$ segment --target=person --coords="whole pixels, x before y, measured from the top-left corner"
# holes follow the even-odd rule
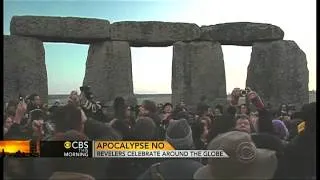
[[[267,110],[262,100],[258,94],[254,91],[249,88],[247,88],[248,90],[246,96],[249,102],[253,103],[252,104],[255,108],[258,113],[258,119],[256,127],[257,131],[251,134],[252,139],[257,147],[259,148],[263,148],[273,150],[277,152],[276,156],[280,157],[283,153],[284,147],[284,145],[280,139],[275,135],[272,123],[273,117],[272,113]],[[235,88],[232,92],[231,94],[231,98],[230,105],[234,107],[237,106],[239,98],[240,98],[240,92],[239,88]]]
[[[191,126],[192,130],[192,136],[194,141],[195,149],[200,150],[205,150],[208,142],[208,139],[209,129],[207,121],[204,119],[200,121],[197,121]]]
[[[244,114],[242,114],[238,115],[235,119],[236,119],[236,122],[235,129],[239,131],[246,132],[250,134],[252,132],[252,128],[253,126],[251,124],[248,116]]]
[[[275,134],[284,142],[288,139],[289,135],[289,132],[285,124],[280,120],[272,120],[272,122]]]
[[[4,118],[5,120],[3,128],[4,126],[4,134],[6,134],[9,130],[11,127],[13,123],[13,119],[14,119],[18,103],[17,101],[12,100],[10,101],[9,101],[7,106],[5,110],[5,116]]]
[[[157,136],[157,128],[155,124],[151,118],[147,117],[139,117],[133,130],[133,136],[132,140],[139,141],[152,141],[159,138],[155,137]],[[153,164],[157,162],[161,161],[161,159],[155,158],[150,158],[146,159],[134,159],[130,160],[129,165],[130,163],[130,167],[128,168],[129,172],[128,172],[130,179],[135,179]]]
[[[90,118],[85,122],[84,127],[84,132],[88,137],[89,139],[94,140],[104,140],[109,139],[107,140],[117,141],[122,140],[123,137],[122,136],[118,131],[113,128],[108,124],[106,124],[100,121]]]
[[[157,135],[157,129],[156,125],[152,119],[148,117],[140,117],[139,119],[138,117],[136,124],[133,129],[133,138],[134,140],[145,141],[151,141],[158,138]]]
[[[80,95],[76,94],[77,98],[77,101],[79,98],[79,103],[82,109],[88,118],[89,117],[90,117],[100,121],[104,122],[108,119],[104,116],[102,109],[103,107],[99,101],[95,101],[94,98],[94,96],[92,92],[90,92],[90,87],[88,86],[84,86],[80,87]]]
[[[209,109],[210,111],[210,106],[206,104],[202,103],[199,103],[197,107],[197,116],[198,118],[207,117],[211,117],[209,116],[210,112]]]
[[[132,131],[133,125],[131,120],[130,122],[130,112],[131,114],[130,108],[126,103],[123,97],[117,97],[116,99],[115,97],[113,108],[114,106],[114,118],[109,124],[115,129],[122,135],[124,140],[126,139],[130,139],[132,135]]]
[[[231,131],[220,135],[213,139],[208,145],[208,150],[223,150],[230,158],[210,158],[207,165],[198,169],[194,174],[193,178],[196,180],[209,179],[272,179],[276,170],[278,161],[274,151],[266,149],[261,149],[256,147],[248,133],[239,131]]]
[[[183,159],[170,159],[159,162],[152,165],[142,174],[138,178],[139,180],[156,179],[192,179],[194,172],[198,169],[204,166],[200,162],[192,159]],[[166,135],[166,139],[175,149],[180,150],[187,150],[194,149],[194,146],[192,136],[192,130],[187,121],[183,119],[179,120],[174,120],[170,121],[167,131]]]
[[[156,104],[152,101],[148,100],[144,100],[141,105],[139,109],[139,116],[149,117],[153,120],[156,125],[157,129],[158,139],[156,140],[163,140],[164,138],[163,128],[161,128],[161,120],[158,114],[157,113],[157,109]]]
[[[225,114],[229,114],[230,116],[235,117],[237,112],[237,108],[235,106],[231,105],[227,107],[226,112]]]
[[[52,119],[55,124],[55,131],[52,137],[48,137],[49,140],[60,134],[70,130],[75,130],[82,133],[84,132],[84,125],[87,120],[86,116],[81,109],[73,104],[67,104],[67,105],[60,107],[57,108],[56,112],[52,117]]]
[[[316,102],[312,103],[306,104],[302,107],[301,112],[301,117],[304,121],[305,125],[297,136],[293,139],[290,142],[286,147],[283,155],[281,159],[279,159],[279,166],[276,175],[276,179],[316,179],[316,118]]]
[[[258,111],[257,111],[251,111],[249,116],[250,124],[251,124],[253,129],[252,130],[253,132],[257,132],[258,130],[259,113]]]
[[[166,141],[167,141],[174,146],[175,149],[193,149],[194,147],[193,139],[192,138],[192,130],[190,126],[187,121],[188,120],[182,119],[178,120],[172,120],[169,124],[166,134]]]
[[[158,127],[160,126],[161,120],[159,116],[157,114],[157,109],[156,104],[152,101],[148,100],[144,100],[139,108],[139,115],[142,116],[146,116],[152,118],[155,123],[157,126]]]
[[[164,104],[160,103],[158,104],[157,105],[157,111],[160,115],[162,113],[164,108]]]
[[[248,115],[250,114],[249,108],[246,104],[242,104],[238,107],[241,108],[239,110],[239,114],[243,114]]]
[[[278,116],[287,116],[288,114],[288,109],[289,111],[288,106],[287,104],[281,104],[279,108],[278,114],[279,112]]]
[[[109,165],[109,161],[97,159],[77,158],[73,159],[59,158],[41,158],[37,159],[34,159],[34,177],[31,179],[58,179],[85,179],[89,177],[99,179],[108,177],[105,168]],[[57,141],[88,141],[89,139],[85,134],[76,130],[69,130],[62,133],[58,134],[50,140]],[[79,176],[80,173],[83,176]]]
[[[165,129],[166,129],[169,122],[172,118],[172,112],[173,108],[171,103],[165,103],[163,106],[162,113],[160,114],[161,122],[161,126]]]
[[[42,109],[41,99],[39,95],[35,93],[33,94],[31,94],[28,99],[29,99],[30,103],[28,105],[28,112],[29,112],[35,109]]]
[[[273,117],[272,113],[266,110],[263,102],[257,93],[253,91],[249,91],[247,95],[249,99],[256,108],[258,112],[259,116],[259,121],[258,119],[257,127],[258,131],[254,133],[251,133],[251,137],[253,141],[258,148],[262,148],[271,150],[275,151],[278,158],[282,156],[283,154],[284,148],[284,144],[281,140],[281,139],[276,136],[272,123]]]
[[[230,113],[226,113],[221,116],[219,116],[215,117],[215,119],[213,125],[209,130],[208,138],[208,142],[209,142],[213,139],[220,134],[227,132],[233,129],[234,129],[235,125],[235,119],[234,115],[228,114]]]
[[[220,116],[224,113],[223,110],[223,106],[219,104],[215,106],[214,113],[215,116]]]
[[[60,100],[56,100],[52,106],[48,109],[48,111],[50,114],[50,116],[53,112],[54,114],[54,110],[55,111],[57,107],[61,106],[61,104]]]
[[[302,118],[302,113],[300,112],[296,112],[292,115],[291,119],[293,119],[286,125],[288,129],[289,133],[289,139],[288,137],[289,142],[291,140],[298,135],[299,131],[298,133],[298,128],[297,128],[300,123],[304,122],[304,120]]]
[[[30,139],[30,132],[26,131],[25,132],[25,128],[23,128],[22,123],[24,121],[25,115],[27,111],[28,107],[26,103],[23,100],[18,103],[14,113],[13,114],[14,108],[14,107],[10,105],[9,107],[10,113],[10,119],[6,118],[6,123],[4,139]]]

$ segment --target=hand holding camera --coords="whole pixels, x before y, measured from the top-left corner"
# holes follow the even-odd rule
[[[240,89],[239,92],[240,90],[240,97],[246,97],[247,96],[250,91],[251,93],[251,89],[248,87],[244,89]]]
[[[249,90],[247,94],[248,101],[249,99],[252,103],[253,104],[259,109],[263,109],[264,107],[264,105],[261,99],[256,92],[251,90],[250,88],[245,88]]]

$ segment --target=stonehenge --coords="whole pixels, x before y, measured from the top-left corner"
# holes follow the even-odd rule
[[[33,37],[38,39],[44,42],[62,42],[71,43],[88,44],[97,41],[101,41],[110,39],[110,25],[109,21],[97,19],[80,18],[70,17],[53,17],[31,16],[14,16],[11,21],[10,26],[10,31],[11,35],[16,35],[20,36]]]
[[[220,45],[252,46],[251,59],[247,71],[247,78],[246,85],[257,91],[264,100],[277,106],[281,103],[289,102],[295,104],[308,103],[308,84],[309,78],[306,57],[304,53],[294,41],[283,40],[284,32],[280,27],[271,24],[244,22],[234,22],[200,27],[192,23],[185,23],[150,21],[141,22],[127,21],[110,23],[108,20],[72,17],[15,16],[11,20],[10,29],[10,35],[4,35],[4,93],[5,101],[17,97],[19,93],[30,93],[32,90],[46,98],[48,94],[47,75],[45,63],[43,42],[59,42],[85,44],[90,44],[83,84],[90,85],[93,92],[99,100],[106,103],[112,101],[117,96],[131,97],[133,94],[132,67],[130,47],[162,47],[173,46],[172,73],[172,103],[176,104],[182,101],[191,106],[197,104],[202,95],[206,95],[208,100],[212,105],[218,103],[227,104],[226,91],[226,83],[223,53]]]
[[[307,66],[306,54],[299,48],[297,44],[293,41],[280,40],[267,43],[254,43],[252,50],[251,59],[248,67],[246,84],[260,94],[264,99],[264,101],[268,102],[275,106],[280,107],[281,103],[294,104],[297,108],[301,107],[302,103],[309,103],[309,92],[308,88],[309,78],[309,72]],[[267,73],[270,76],[266,76]]]
[[[240,22],[235,23],[227,23],[201,27],[201,40],[213,41],[217,41],[224,45],[232,45],[247,46],[251,46],[253,42],[259,42],[276,40],[280,40],[284,38],[284,33],[281,28],[274,25],[268,24],[256,23]]]
[[[41,96],[44,101],[46,101],[48,96],[47,75],[43,42],[37,39],[28,37],[10,36],[4,35],[4,101],[7,102],[13,99],[18,99],[19,95],[29,95],[36,92]]]
[[[182,23],[158,22],[153,21],[145,22],[130,22],[117,22],[112,24],[111,29],[111,40],[128,41],[132,47],[136,47],[151,46],[156,47],[160,47],[171,46],[174,42],[183,41],[190,41],[194,40],[199,39],[200,35],[200,28],[196,24]]]
[[[88,58],[87,58],[85,74],[83,84],[87,85],[92,87],[92,93],[94,94],[95,98],[101,100],[102,103],[108,103],[104,100],[109,100],[113,99],[118,96],[128,97],[133,95],[132,69],[130,47],[128,42],[122,41],[103,41],[105,42],[91,44],[89,48]]]
[[[213,106],[216,102],[216,98],[222,98],[226,99],[226,83],[224,65],[222,50],[220,43],[216,42],[204,41],[199,41],[197,42],[192,42],[188,43],[182,42],[178,42],[173,45],[173,53],[172,76],[172,94],[175,94],[172,98],[173,104],[177,104],[182,100],[187,104],[191,105],[199,101],[199,97],[206,96],[208,102]]]

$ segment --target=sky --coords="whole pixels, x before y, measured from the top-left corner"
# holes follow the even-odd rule
[[[38,1],[26,0],[4,0],[4,27],[3,32],[6,36],[10,34],[10,22],[13,15],[64,16],[68,16],[105,19],[111,22],[124,21],[156,21],[179,22],[195,23],[199,26],[231,22],[251,22],[268,23],[276,25],[282,28],[285,33],[284,40],[294,40],[306,54],[308,63],[309,75],[309,90],[316,90],[316,0],[205,0],[134,0],[128,1],[120,0],[116,1],[106,0],[55,0],[51,1],[47,0]],[[85,66],[89,45],[84,45],[64,43],[44,43],[45,51],[45,58],[47,69],[49,94],[67,94],[72,90],[78,89],[82,84],[85,72]],[[171,80],[172,46],[164,48],[131,48],[133,81],[134,88],[134,92],[138,94],[158,94],[171,93]],[[233,46],[226,46],[222,46],[225,64],[227,93],[230,93],[234,87],[244,88],[246,79],[247,69],[250,60],[251,52],[251,47]]]

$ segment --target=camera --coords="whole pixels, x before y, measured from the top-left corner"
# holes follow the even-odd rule
[[[86,93],[90,92],[90,86],[81,86],[80,89],[80,91]]]
[[[247,88],[246,88],[243,90],[244,89],[240,90],[240,96],[243,97],[244,97],[251,91]]]
[[[20,93],[19,95],[19,102],[21,102],[25,99],[24,98]]]

